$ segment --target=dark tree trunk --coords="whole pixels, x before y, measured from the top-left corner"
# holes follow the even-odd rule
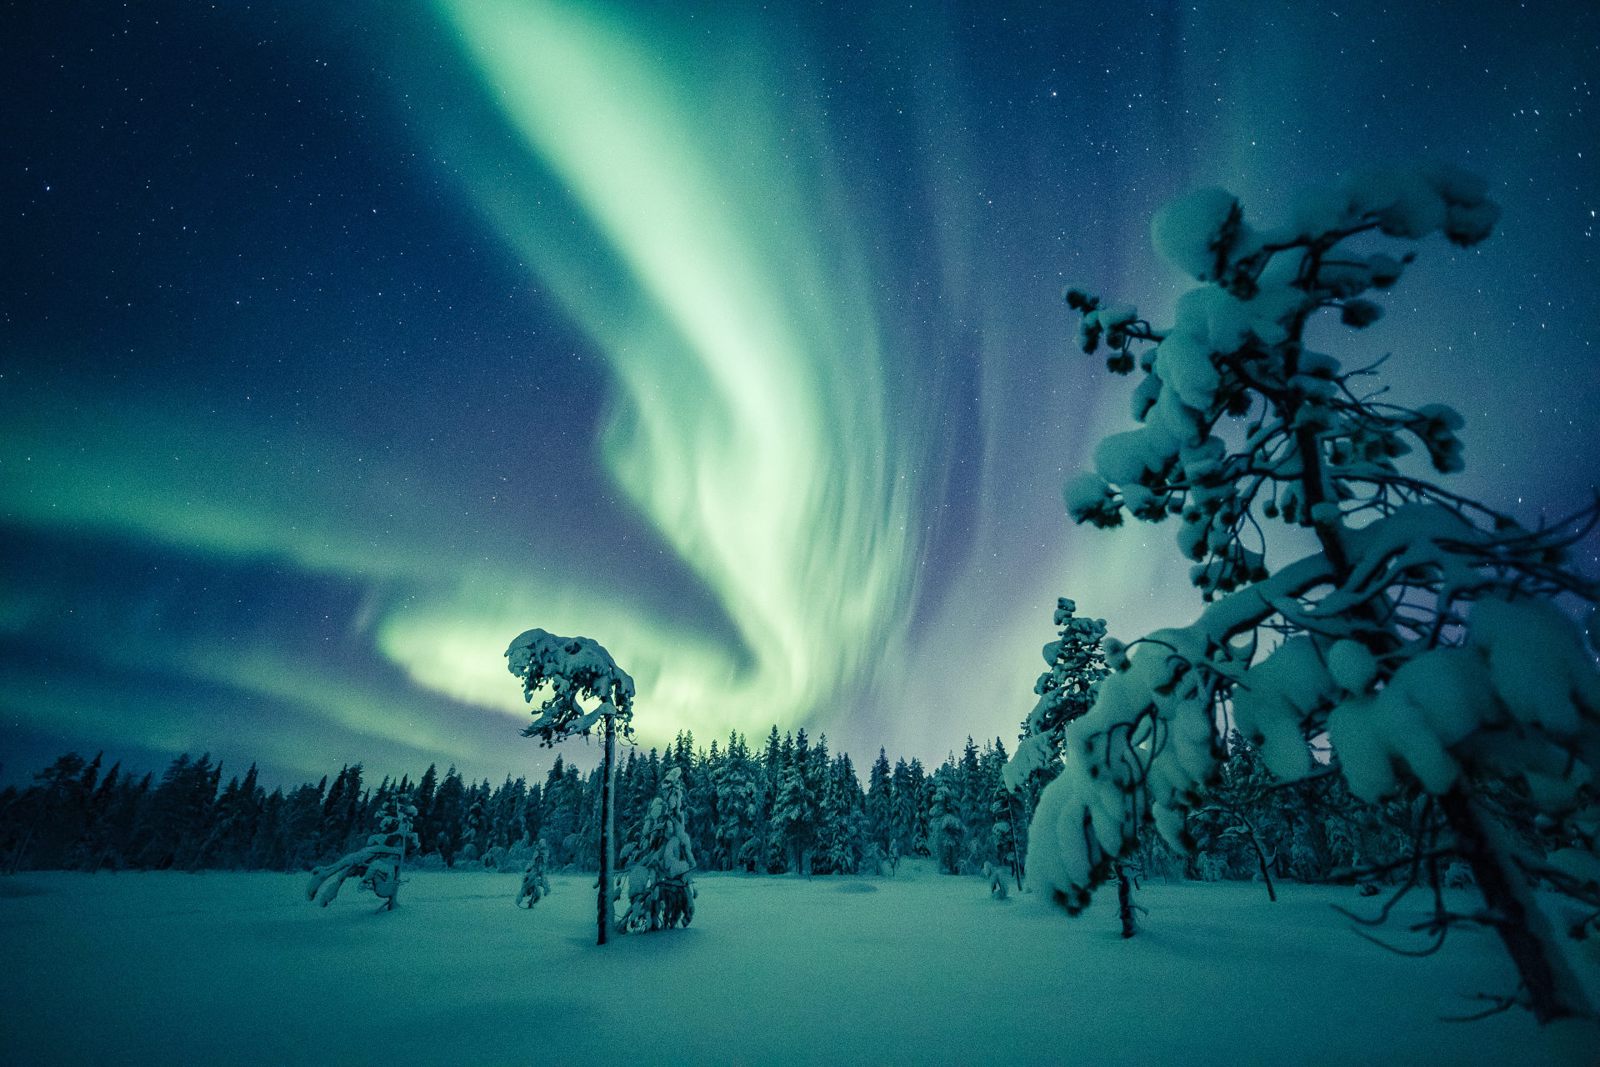
[[[1116,868],[1118,883],[1118,893],[1119,913],[1121,924],[1121,936],[1125,939],[1132,938],[1136,932],[1135,907],[1133,903],[1133,892],[1132,881],[1124,865],[1117,863]]]
[[[1440,798],[1441,806],[1457,839],[1458,846],[1470,866],[1488,909],[1499,918],[1494,927],[1516,968],[1536,1019],[1542,1024],[1587,1013],[1583,989],[1556,945],[1558,934],[1538,908],[1525,875],[1513,864],[1511,843],[1505,840],[1505,831],[1478,805],[1457,788]]]
[[[1007,817],[1011,827],[1011,867],[1018,891],[1022,891],[1024,874],[1023,863],[1023,854],[1018,827],[1020,822],[1016,808],[1017,795],[1007,792]]]
[[[615,775],[614,763],[615,731],[614,715],[604,715],[603,746],[599,876],[599,887],[597,907],[598,934],[597,945],[607,944],[612,915],[611,892],[612,888],[614,801]]]
[[[1264,848],[1252,823],[1248,820],[1240,817],[1249,835],[1252,846],[1256,854],[1261,875],[1264,881],[1270,902],[1276,902],[1277,899],[1273,882]]]

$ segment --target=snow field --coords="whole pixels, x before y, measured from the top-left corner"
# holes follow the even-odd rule
[[[1134,941],[1120,940],[1111,893],[1075,920],[1025,894],[992,902],[983,879],[936,876],[924,862],[906,861],[895,879],[699,876],[696,921],[686,930],[619,937],[597,949],[591,876],[552,874],[553,894],[530,911],[516,909],[517,873],[408,873],[398,912],[378,914],[371,894],[345,893],[327,910],[304,902],[301,874],[28,874],[0,880],[0,1059],[13,1063],[762,1064],[1405,1064],[1540,1063],[1542,1043],[1530,1016],[1513,1012],[1471,1025],[1440,1022],[1438,1016],[1474,1010],[1466,995],[1509,990],[1515,979],[1490,935],[1458,933],[1435,958],[1401,959],[1355,937],[1327,905],[1372,906],[1349,889],[1285,885],[1275,906],[1258,886],[1233,883],[1150,885],[1138,897],[1150,912]]]

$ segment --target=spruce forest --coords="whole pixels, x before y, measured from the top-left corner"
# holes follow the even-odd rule
[[[465,782],[453,767],[371,784],[360,765],[346,766],[318,782],[266,791],[252,767],[223,781],[223,767],[206,756],[179,755],[160,776],[128,774],[69,753],[35,775],[35,785],[0,790],[0,860],[4,870],[305,871],[354,849],[371,832],[386,801],[399,792],[413,799],[419,848],[409,864],[422,869],[521,870],[542,839],[552,868],[596,871],[599,771],[582,772],[559,755],[544,781]],[[780,737],[775,725],[755,751],[740,733],[697,750],[692,734],[680,733],[667,752],[629,750],[618,771],[618,826],[623,841],[634,837],[667,769],[680,767],[687,788],[689,837],[703,870],[772,875],[890,874],[902,857],[925,857],[948,875],[1002,871],[1019,887],[1033,794],[1005,789],[1001,771],[1009,758],[1003,740],[966,745],[930,773],[918,759],[890,761],[881,750],[862,779],[848,753],[830,754],[825,735],[812,744],[804,729]],[[1235,733],[1217,788],[1189,819],[1195,852],[1178,854],[1152,833],[1134,861],[1138,877],[1162,879],[1272,881],[1382,883],[1395,880],[1419,833],[1418,813],[1405,803],[1368,804],[1352,798],[1335,775],[1287,785],[1273,780],[1250,745]]]

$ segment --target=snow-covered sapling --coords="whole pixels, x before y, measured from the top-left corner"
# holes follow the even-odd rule
[[[1008,877],[1011,873],[1007,866],[986,861],[983,867],[983,874],[989,883],[990,894],[993,899],[1002,900],[1008,899],[1009,895]]]
[[[531,703],[536,693],[548,691],[522,735],[538,737],[547,748],[572,735],[587,735],[598,724],[602,729],[602,806],[599,835],[599,875],[597,912],[598,944],[606,944],[611,923],[611,894],[615,801],[615,739],[618,731],[630,737],[634,683],[599,643],[584,637],[560,637],[536,628],[521,633],[506,649],[509,671],[522,680],[525,700]],[[582,700],[598,700],[594,707],[585,709]]]
[[[671,767],[663,777],[656,797],[652,800],[642,823],[639,840],[630,845],[622,857],[626,874],[627,909],[618,927],[626,931],[636,932],[668,929],[677,925],[688,926],[693,918],[696,893],[690,873],[696,864],[685,817],[685,794],[680,767]]]
[[[544,897],[550,893],[550,886],[547,875],[548,855],[548,847],[541,837],[534,846],[532,857],[525,867],[516,903],[520,907],[524,906],[530,909]]]
[[[1379,250],[1384,237],[1411,242],[1439,232],[1463,248],[1488,238],[1500,214],[1481,179],[1446,166],[1363,173],[1299,196],[1287,224],[1264,232],[1250,227],[1236,198],[1216,188],[1184,196],[1159,213],[1152,227],[1158,252],[1203,284],[1181,296],[1169,330],[1077,289],[1067,293],[1086,352],[1106,351],[1113,373],[1142,372],[1131,410],[1140,427],[1099,442],[1091,470],[1066,485],[1066,505],[1075,521],[1102,526],[1176,518],[1178,545],[1208,606],[1191,625],[1161,630],[1109,655],[1114,672],[1099,685],[1092,708],[1064,729],[1065,771],[1042,792],[1029,837],[1028,876],[1072,911],[1082,909],[1151,819],[1168,842],[1185,845],[1184,820],[1219,770],[1228,714],[1277,779],[1295,781],[1315,772],[1309,741],[1323,739],[1353,794],[1369,802],[1412,792],[1441,814],[1451,836],[1422,844],[1413,872],[1436,871],[1441,856],[1458,854],[1471,868],[1488,906],[1470,917],[1452,913],[1435,892],[1434,945],[1457,922],[1484,922],[1499,936],[1521,977],[1520,999],[1543,1021],[1594,1012],[1561,937],[1588,927],[1548,916],[1534,886],[1557,890],[1579,917],[1600,915],[1600,890],[1581,871],[1594,869],[1600,756],[1600,674],[1572,614],[1593,611],[1600,587],[1571,568],[1568,549],[1592,527],[1598,507],[1536,529],[1440,485],[1433,476],[1462,470],[1461,416],[1443,405],[1398,406],[1375,383],[1379,364],[1352,368],[1310,344],[1343,326],[1370,329],[1382,310],[1372,297],[1398,283],[1413,255]]]
[[[408,852],[417,848],[418,839],[412,828],[417,812],[407,795],[397,793],[388,800],[379,817],[378,832],[369,836],[367,845],[329,864],[313,869],[306,890],[307,899],[325,907],[333,903],[346,879],[358,878],[360,887],[371,891],[384,902],[379,910],[391,910],[396,907],[404,858]]]

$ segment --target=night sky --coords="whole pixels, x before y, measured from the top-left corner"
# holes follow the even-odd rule
[[[1015,737],[1061,594],[1126,638],[1198,610],[1168,528],[1073,529],[1059,494],[1103,432],[1126,427],[1129,384],[1071,348],[1063,285],[1087,284],[1164,321],[1185,282],[1149,251],[1148,218],[1165,199],[1195,184],[1224,184],[1263,222],[1280,217],[1292,190],[1354,168],[1430,157],[1484,173],[1506,211],[1498,235],[1468,252],[1433,239],[1360,343],[1329,332],[1338,354],[1387,352],[1396,399],[1451,402],[1465,414],[1468,472],[1454,483],[1532,522],[1582,505],[1599,467],[1600,8],[1584,3],[720,4],[517,2],[6,4],[0,81],[0,778],[17,781],[69,747],[156,768],[185,748],[296,781],[360,759],[373,776],[454,762],[470,776],[541,773],[553,756],[516,734],[528,715],[501,653],[528,626],[598,638],[637,679],[640,741],[803,726],[866,763],[879,747],[936,762],[970,735]]]

